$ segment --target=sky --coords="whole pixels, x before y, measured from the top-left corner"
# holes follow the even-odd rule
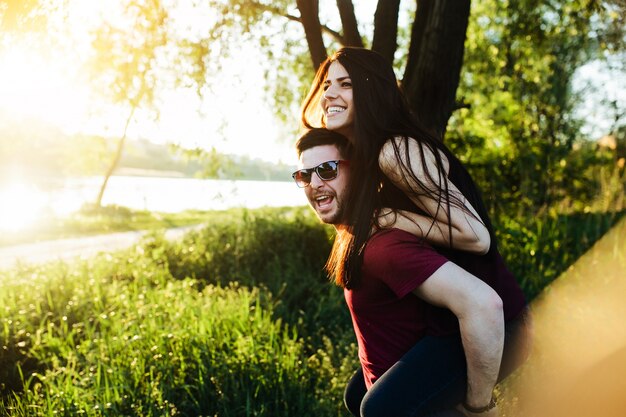
[[[574,111],[577,117],[586,120],[586,124],[581,129],[583,134],[591,138],[598,139],[609,133],[613,125],[616,111],[621,111],[621,123],[626,122],[626,75],[625,71],[613,70],[604,63],[597,61],[592,61],[577,70],[573,83],[573,92],[580,94],[583,98]],[[600,101],[616,102],[616,109],[609,108]],[[621,58],[616,56],[612,61],[617,69],[623,64],[617,61]],[[622,61],[626,63],[626,59],[621,57]]]
[[[225,68],[228,77],[218,83],[213,94],[202,103],[194,91],[181,89],[166,91],[159,97],[160,107],[160,120],[154,121],[140,113],[137,122],[130,126],[129,137],[144,138],[160,143],[174,142],[186,147],[208,147],[213,146],[226,153],[241,153],[267,160],[281,160],[288,163],[294,158],[290,138],[280,137],[282,132],[271,111],[261,97],[262,74],[252,66],[239,65],[235,62]],[[62,53],[53,53],[35,48],[26,40],[15,39],[0,46],[0,109],[16,117],[33,117],[59,126],[69,133],[84,132],[116,137],[122,132],[126,113],[113,107],[95,103],[87,81],[68,61]],[[247,45],[244,52],[248,60],[262,59],[257,51]],[[225,125],[223,137],[216,132],[220,125]]]
[[[159,119],[155,121],[144,112],[139,112],[137,120],[129,126],[129,138],[143,138],[159,143],[175,143],[188,148],[214,148],[225,153],[241,154],[274,162],[296,164],[293,131],[276,119],[273,111],[262,98],[263,76],[260,66],[254,64],[266,59],[254,45],[244,43],[237,45],[239,58],[226,63],[213,91],[204,101],[200,101],[195,91],[180,88],[163,92],[159,96]],[[107,106],[95,99],[85,78],[62,51],[55,52],[50,46],[34,44],[25,39],[12,38],[0,45],[0,110],[16,117],[33,117],[59,126],[69,133],[81,132],[114,137],[119,137],[123,131],[126,112],[112,106]],[[71,47],[83,54],[89,53],[87,30],[97,25],[102,17],[114,21],[119,21],[119,0],[96,2],[89,0],[69,0],[69,6],[62,27],[75,39]],[[204,19],[212,17],[193,10],[182,10],[177,18],[193,28],[204,28]],[[375,3],[355,1],[357,14],[364,19],[371,19]],[[292,115],[294,124],[300,123],[298,113]]]

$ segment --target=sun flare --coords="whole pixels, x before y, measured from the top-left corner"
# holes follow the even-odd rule
[[[51,54],[30,46],[26,43],[17,42],[0,50],[0,81],[0,107],[14,115],[31,117],[62,125],[69,126],[84,106],[85,100],[85,90],[83,84],[65,68],[63,63],[64,57],[60,55]]]
[[[34,187],[19,183],[12,183],[0,189],[0,231],[11,232],[17,232],[26,229],[35,224],[41,215],[46,203],[46,198],[39,190]]]

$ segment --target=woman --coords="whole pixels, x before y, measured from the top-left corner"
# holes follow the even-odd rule
[[[338,233],[327,266],[336,283],[345,288],[347,301],[351,292],[359,292],[362,257],[368,239],[378,230],[390,227],[405,229],[438,247],[438,252],[457,265],[484,281],[500,295],[504,302],[504,314],[508,332],[521,329],[521,338],[527,335],[525,323],[525,301],[519,287],[505,266],[496,246],[494,232],[477,188],[460,162],[443,144],[439,138],[422,128],[412,114],[400,90],[391,65],[377,53],[361,48],[342,48],[320,66],[310,91],[303,104],[302,121],[306,128],[324,127],[345,135],[352,145],[350,176],[356,185],[349,188],[346,210],[350,228]],[[358,370],[346,389],[346,405],[354,415],[358,415],[362,399],[368,400],[371,393],[384,391],[377,382],[365,384],[362,370]],[[453,316],[438,322],[438,327],[432,330],[434,336],[458,335],[459,329]],[[509,354],[505,350],[501,377],[519,364],[520,358]],[[477,411],[492,413],[492,407],[467,405],[463,411],[467,416]],[[462,403],[457,390],[450,389],[450,403]],[[433,408],[425,406],[409,415],[417,415]],[[392,385],[388,377],[379,382]],[[426,349],[419,356],[429,355]]]

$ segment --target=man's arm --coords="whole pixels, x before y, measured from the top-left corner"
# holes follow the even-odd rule
[[[412,292],[427,302],[434,305],[447,308],[455,314],[459,321],[462,340],[467,362],[468,386],[466,397],[466,403],[470,406],[477,408],[489,404],[497,378],[501,361],[504,341],[504,322],[502,304],[502,300],[494,290],[481,280],[451,262],[447,262]]]

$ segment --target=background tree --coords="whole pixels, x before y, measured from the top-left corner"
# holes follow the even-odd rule
[[[91,60],[91,74],[100,94],[106,97],[113,103],[122,107],[126,113],[121,135],[118,141],[113,158],[109,164],[95,202],[96,207],[101,206],[104,193],[109,180],[118,165],[122,155],[129,127],[139,109],[144,109],[156,111],[153,104],[159,78],[159,60],[167,43],[167,12],[162,6],[159,0],[144,2],[133,2],[126,5],[127,25],[121,26],[108,22],[97,31],[93,44],[94,55]]]
[[[580,131],[583,121],[572,112],[581,99],[572,91],[572,82],[577,70],[587,63],[624,52],[626,6],[620,1],[581,0],[555,1],[526,0],[519,2],[489,0],[480,2],[420,0],[415,8],[405,8],[398,0],[378,1],[372,27],[357,21],[352,1],[322,2],[315,0],[268,2],[257,0],[213,0],[210,7],[220,7],[220,16],[210,28],[210,44],[219,44],[241,34],[254,41],[266,52],[272,67],[267,70],[269,101],[293,125],[296,105],[312,77],[312,73],[328,53],[343,45],[363,45],[378,51],[394,63],[403,87],[416,114],[426,126],[440,133],[447,132],[446,140],[469,165],[484,189],[493,212],[534,212],[571,198],[565,194],[572,192],[589,195],[593,189],[593,183],[582,180],[571,186],[571,171],[579,166],[571,155],[574,143],[581,138]],[[306,39],[307,49],[294,41],[292,37]],[[328,19],[334,8],[339,19]],[[202,61],[206,55],[198,54],[195,58]],[[302,26],[294,33],[294,22]],[[372,32],[371,41],[362,34]],[[276,39],[288,39],[278,46]],[[597,160],[590,154],[586,161]],[[447,124],[453,114],[452,125]]]
[[[393,62],[400,42],[398,38],[398,23],[401,11],[400,0],[378,1],[374,17],[372,40],[365,39],[355,14],[354,5],[351,0],[338,0],[334,6],[340,21],[340,29],[333,29],[321,20],[322,10],[326,16],[332,6],[326,2],[322,4],[317,0],[297,0],[295,5],[289,1],[269,2],[254,0],[211,0],[210,7],[220,10],[220,17],[209,30],[213,42],[224,38],[224,33],[245,33],[256,37],[260,44],[276,64],[277,73],[269,76],[271,82],[270,97],[280,101],[284,97],[293,104],[294,94],[286,91],[283,86],[297,87],[291,90],[301,92],[310,79],[312,74],[331,51],[341,46],[365,46],[377,51]],[[470,7],[470,0],[421,0],[416,9],[408,12],[411,17],[411,31],[407,49],[403,54],[403,87],[415,112],[428,128],[443,133],[452,111],[458,107],[455,98],[463,56],[463,48]],[[286,26],[291,22],[300,22],[308,48],[306,52],[294,42],[287,42],[283,51],[279,52],[272,38],[279,34],[269,31],[270,26],[276,28],[280,18],[284,21],[278,26],[284,34],[294,31]],[[307,51],[312,65],[303,66],[303,56]],[[287,80],[291,76],[304,81],[296,84]],[[293,105],[288,114],[281,114],[284,118],[293,116]],[[199,55],[197,59],[204,60],[205,56]]]
[[[449,144],[470,165],[481,184],[494,211],[536,212],[542,207],[549,207],[566,198],[565,193],[590,193],[588,180],[581,180],[578,191],[570,185],[582,174],[571,169],[577,165],[570,156],[575,143],[579,140],[582,121],[574,116],[573,108],[581,99],[572,91],[572,81],[577,70],[592,60],[605,59],[608,53],[619,49],[620,39],[624,39],[624,27],[618,30],[615,22],[622,19],[617,6],[591,1],[544,1],[528,0],[512,3],[495,0],[474,3],[470,22],[463,73],[459,94],[472,107],[456,113],[451,122],[448,137]]]

